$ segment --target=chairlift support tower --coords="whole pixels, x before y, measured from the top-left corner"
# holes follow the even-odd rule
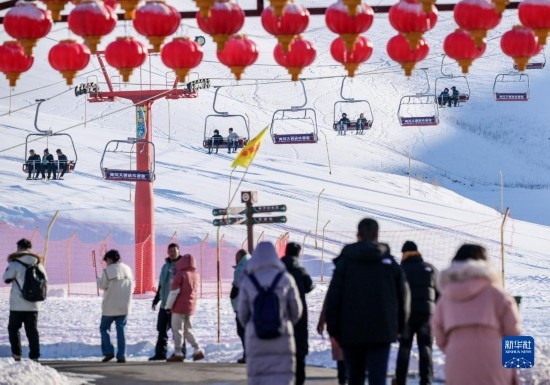
[[[88,102],[113,102],[118,98],[129,99],[137,108],[144,106],[146,110],[145,123],[145,134],[142,140],[142,151],[136,152],[136,171],[141,172],[150,172],[150,155],[154,154],[154,148],[152,140],[152,104],[159,99],[171,99],[194,98],[198,97],[198,90],[177,88],[177,77],[171,89],[159,89],[121,90],[115,91],[108,74],[102,57],[104,51],[97,51],[96,56],[108,88],[108,92],[93,92],[88,95]],[[135,198],[135,266],[136,286],[135,293],[141,294],[155,290],[155,267],[154,263],[155,249],[154,210],[154,199],[153,182],[147,181],[136,181]]]

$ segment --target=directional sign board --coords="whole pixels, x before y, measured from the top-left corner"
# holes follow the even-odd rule
[[[212,210],[212,214],[215,216],[222,215],[232,215],[245,214],[246,212],[246,207],[242,206],[244,207],[236,207],[220,208],[216,208]]]
[[[274,216],[272,217],[253,217],[253,224],[257,224],[276,223],[286,223],[287,221],[287,217],[285,216]]]
[[[255,213],[277,212],[285,212],[287,209],[286,205],[270,205],[268,206],[258,206],[252,207],[252,212]]]
[[[236,224],[247,224],[246,218],[244,217],[227,217],[229,218],[215,219],[213,221],[213,225],[216,226],[222,226]]]

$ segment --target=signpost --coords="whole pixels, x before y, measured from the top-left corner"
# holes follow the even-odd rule
[[[242,224],[247,226],[248,253],[252,253],[254,247],[253,234],[253,224],[287,223],[287,216],[257,217],[253,217],[253,214],[259,213],[280,212],[286,212],[287,208],[286,205],[253,206],[257,201],[257,192],[253,191],[241,192],[241,201],[247,205],[243,207],[214,208],[211,213],[215,216],[223,215],[224,217],[220,219],[213,219],[213,226],[221,226],[237,224]],[[230,217],[227,215],[242,215],[237,217]]]

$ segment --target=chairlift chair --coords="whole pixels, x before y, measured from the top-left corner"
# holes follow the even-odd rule
[[[546,59],[544,48],[542,48],[540,52],[536,55],[530,58],[526,66],[527,71],[528,70],[535,69],[545,69]],[[514,70],[518,71],[518,66],[514,62],[513,66]]]
[[[205,119],[204,130],[203,148],[212,148],[212,141],[211,137],[214,132],[209,127],[215,127],[219,130],[220,128],[213,124],[212,121],[226,121],[223,125],[224,129],[234,126],[234,132],[241,135],[237,144],[238,149],[244,147],[250,138],[249,120],[244,115],[238,114],[231,114],[228,112],[216,110],[216,102],[219,90],[223,87],[217,86],[214,94],[213,105],[214,114],[207,115]],[[227,138],[224,137],[223,141],[217,144],[219,147],[228,148]],[[228,125],[227,122],[233,122]]]
[[[454,73],[448,73],[443,69],[447,67],[444,62],[446,55],[442,54],[441,71],[442,76],[435,78],[434,89],[436,99],[444,88],[449,88],[452,86],[456,86],[459,91],[458,103],[464,103],[470,100],[470,93],[471,93],[467,76],[463,75],[459,75]],[[443,86],[440,84],[444,82]],[[437,98],[436,101],[437,104]]]
[[[29,163],[27,159],[28,153],[31,147],[37,147],[32,143],[46,141],[45,148],[48,148],[52,156],[59,147],[67,157],[67,165],[65,173],[70,173],[74,171],[78,158],[74,142],[70,134],[66,133],[54,132],[51,130],[41,130],[37,125],[39,110],[42,103],[49,99],[37,99],[36,102],[38,102],[35,115],[34,126],[38,133],[32,133],[27,135],[25,141],[25,149],[22,168],[23,172],[28,173]],[[61,170],[58,160],[54,160],[54,165],[58,174]],[[40,155],[40,149],[35,151]],[[35,164],[34,169],[36,173],[37,168]]]
[[[314,109],[305,107],[307,104],[307,92],[303,80],[298,80],[302,88],[302,94],[304,97],[304,102],[300,105],[291,107],[287,109],[279,109],[274,112],[270,126],[270,134],[274,144],[289,144],[314,143],[318,143],[318,129],[316,113]]]
[[[107,143],[104,149],[100,164],[101,172],[104,180],[117,181],[144,182],[153,182],[155,178],[155,147],[153,142],[141,139],[133,138],[129,138],[126,140],[112,140]],[[131,166],[136,159],[137,154],[145,150],[145,146],[151,146],[149,153],[150,158],[148,162],[149,166],[147,170],[137,170]],[[113,157],[118,157],[117,162],[113,164]],[[125,167],[128,163],[131,167]]]
[[[493,91],[496,101],[528,101],[530,90],[529,77],[527,74],[518,72],[512,72],[505,74],[498,74],[495,78],[493,87]]]
[[[350,125],[346,128],[349,130],[357,130],[357,120],[362,112],[367,120],[367,124],[363,129],[367,130],[372,128],[374,118],[370,104],[366,99],[357,99],[344,96],[343,92],[344,86],[347,76],[345,76],[342,81],[340,92],[340,96],[342,100],[337,101],[334,103],[333,116],[333,129],[338,131],[338,122],[343,112],[344,114],[345,112],[350,119]]]
[[[397,113],[398,119],[401,126],[430,126],[439,124],[439,114],[437,104],[435,100],[435,95],[429,94],[417,94],[415,95],[408,95],[401,98]]]

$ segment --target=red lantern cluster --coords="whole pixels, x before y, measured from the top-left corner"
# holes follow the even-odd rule
[[[501,50],[507,55],[513,58],[515,63],[517,66],[519,71],[524,71],[530,58],[538,54],[542,48],[538,43],[535,33],[529,28],[519,25],[503,34],[501,38]]]
[[[226,2],[221,1],[215,3],[210,9],[210,13],[208,17],[203,17],[200,11],[196,15],[197,24],[202,31],[212,36],[217,45],[217,50],[219,51],[223,50],[225,44],[229,37],[230,36],[237,33],[241,29],[244,24],[245,18],[244,12],[238,4],[230,1]]]
[[[295,39],[299,35],[305,31],[309,23],[309,19],[310,15],[307,9],[291,1],[284,8],[282,16],[277,17],[272,6],[265,8],[261,15],[261,19],[262,25],[266,31],[272,35],[276,36],[279,43],[284,51],[288,52],[290,45]]]
[[[6,41],[0,47],[0,72],[4,73],[9,82],[10,87],[15,87],[21,73],[25,72],[30,69],[33,63],[33,57],[26,55],[22,46],[16,41]]]
[[[187,37],[179,37],[172,40],[172,41],[164,45],[161,51],[161,59],[165,66],[174,70],[177,76],[179,82],[184,82],[187,75],[191,69],[199,65],[203,57],[203,51],[200,45]]]
[[[468,69],[474,60],[480,57],[484,54],[486,46],[484,42],[481,47],[477,47],[471,35],[466,31],[458,28],[456,31],[448,35],[444,41],[443,48],[447,56],[457,61],[461,67],[464,74],[468,73]]]
[[[348,77],[354,77],[355,72],[360,64],[368,60],[372,54],[373,50],[373,45],[365,36],[359,36],[352,50],[351,51],[347,50],[345,42],[340,38],[336,38],[332,43],[330,49],[331,54],[334,59],[344,65],[345,68],[348,72]]]
[[[108,45],[105,51],[105,58],[108,64],[115,68],[117,68],[122,76],[124,82],[128,82],[131,75],[134,69],[141,66],[145,61],[147,57],[148,51],[144,44],[136,40],[132,37],[119,37],[113,42]]]
[[[411,49],[416,49],[421,38],[424,33],[432,29],[436,25],[438,13],[436,8],[432,3],[430,13],[425,13],[422,4],[409,0],[400,0],[399,2],[391,7],[389,13],[389,20],[392,27],[405,36],[411,46]]]
[[[51,66],[62,74],[66,81],[67,85],[72,85],[77,72],[83,69],[88,65],[90,58],[90,51],[88,47],[73,40],[67,39],[69,40],[63,40],[51,48],[49,52],[48,59]]]
[[[37,40],[46,36],[50,31],[53,22],[49,12],[37,7],[36,3],[30,2],[24,2],[18,1],[16,5],[7,12],[3,22],[6,33],[19,42],[24,49],[26,55],[30,56]]]
[[[371,7],[366,4],[360,5],[357,9],[354,16],[350,16],[345,5],[343,4],[342,0],[338,0],[337,2],[328,7],[325,13],[325,20],[328,28],[333,32],[338,34],[346,43],[346,49],[351,50],[360,33],[366,32],[372,25],[374,17],[374,13]]]
[[[482,46],[488,30],[495,28],[500,22],[501,16],[497,11],[495,6],[490,0],[461,0],[454,8],[454,19],[459,27],[469,32],[478,48]]]
[[[550,33],[550,1],[530,0],[523,0],[518,7],[518,13],[519,19],[523,25],[532,29],[538,37],[538,43],[543,46],[546,44],[547,38]]]
[[[410,45],[403,35],[400,34],[393,37],[387,42],[387,51],[391,59],[401,64],[401,66],[405,71],[405,76],[410,76],[417,62],[425,59],[429,52],[429,47],[426,41],[423,37],[419,40],[417,49],[411,49]]]
[[[68,25],[70,30],[77,35],[82,37],[92,53],[95,53],[102,36],[104,36],[112,32],[116,25],[117,17],[114,11],[110,8],[105,6],[102,1],[94,0],[83,0],[71,11],[68,17]]]
[[[241,35],[233,35],[228,40],[221,51],[217,51],[218,60],[223,64],[230,68],[236,79],[239,80],[246,67],[252,65],[257,60],[259,53],[256,44],[245,36]]]
[[[291,76],[292,81],[297,81],[304,67],[311,65],[315,59],[316,55],[316,51],[312,44],[300,36],[298,36],[290,46],[289,52],[285,52],[280,44],[277,45],[274,50],[274,58],[278,64],[286,68]]]
[[[160,52],[160,48],[166,37],[171,35],[176,32],[180,24],[181,17],[177,9],[172,6],[167,4],[164,0],[147,0],[146,4],[139,8],[136,12],[133,22],[134,27],[138,33],[146,37],[152,46],[154,52]]]

